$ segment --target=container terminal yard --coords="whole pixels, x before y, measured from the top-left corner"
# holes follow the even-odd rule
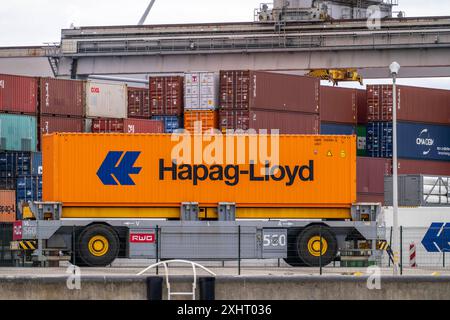
[[[11,46],[0,43],[0,299],[95,299],[308,300],[353,299],[369,300],[414,299],[437,300],[450,299],[450,106],[450,8],[439,10],[439,15],[410,17],[395,0],[277,0],[257,6],[252,21],[235,22],[188,23],[146,24],[161,2],[152,0],[136,25],[73,26],[61,30],[60,41],[38,46]]]

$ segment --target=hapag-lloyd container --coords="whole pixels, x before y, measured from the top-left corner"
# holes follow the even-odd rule
[[[450,176],[450,161],[432,161],[420,160],[398,159],[398,173],[406,175],[415,174],[433,175],[442,176]]]
[[[184,117],[184,128],[190,132],[194,132],[199,129],[196,127],[200,122],[202,131],[210,131],[214,129],[218,129],[219,123],[219,119],[218,112],[214,110],[185,110]]]
[[[308,113],[319,113],[320,80],[315,78],[309,77],[256,71],[240,70],[220,71],[220,99],[219,103],[222,110],[245,110],[252,111],[256,109],[299,112]]]
[[[40,115],[59,115],[66,116],[83,117],[84,112],[85,90],[85,82],[83,81],[66,80],[46,78],[40,78]]]
[[[326,122],[344,124],[357,125],[357,90],[355,89],[320,86],[320,115],[321,121]]]
[[[397,87],[397,96],[398,108],[397,117],[398,121],[429,123],[446,125],[450,124],[450,90],[446,90],[405,86],[401,85]],[[393,95],[392,85],[367,85],[368,117],[369,121],[392,121]]]
[[[37,143],[37,121],[35,116],[26,115],[4,114],[0,114],[0,150],[7,151],[36,151]]]
[[[150,119],[151,115],[150,108],[150,94],[148,88],[142,88],[128,87],[128,118],[137,118]]]
[[[149,77],[150,91],[150,106],[152,115],[171,116],[180,116],[183,112],[183,84],[184,78],[180,76],[167,76],[163,77]]]
[[[25,114],[35,115],[37,113],[38,97],[38,82],[37,78],[31,77],[20,76],[0,74],[0,111],[3,112]]]
[[[392,175],[392,160],[388,159],[365,157],[357,157],[357,190],[358,194],[367,195],[374,195],[379,197],[381,194],[384,198],[384,176]]]
[[[127,86],[122,84],[114,84],[86,81],[86,99],[85,116],[88,118],[116,118],[123,119],[127,118],[128,97]]]
[[[66,207],[166,207],[179,208],[181,202],[194,198],[199,206],[216,208],[218,203],[224,201],[234,202],[238,207],[249,208],[303,208],[308,207],[349,209],[356,200],[356,138],[349,136],[326,136],[282,135],[275,138],[279,143],[279,167],[303,169],[290,185],[285,179],[278,181],[279,175],[265,182],[252,180],[250,161],[247,155],[243,164],[235,163],[239,175],[227,174],[221,179],[215,179],[209,175],[202,181],[185,176],[173,175],[173,170],[185,170],[174,164],[172,157],[173,150],[181,141],[172,141],[172,135],[82,134],[56,134],[44,137],[44,166],[43,181],[44,201],[61,202]],[[133,172],[130,176],[134,184],[131,188],[125,181],[119,180],[117,185],[108,185],[105,176],[97,172],[111,150],[131,150],[140,152],[133,166],[142,169],[137,173]],[[242,146],[238,141],[245,141],[244,151],[250,149],[251,137],[247,135],[236,135],[229,137],[219,135],[214,140],[221,139],[224,146],[224,152],[218,163],[227,163],[227,148],[237,155]],[[195,163],[195,153],[188,153],[184,155],[187,165]],[[263,170],[265,161],[254,163],[255,175]],[[212,168],[210,164],[205,163],[207,170],[225,170],[225,166]],[[208,141],[199,147],[202,154],[210,147]],[[89,217],[89,210],[76,211],[85,217]],[[263,138],[270,146],[273,139],[270,135]],[[191,139],[192,151],[195,141]]]
[[[13,190],[0,190],[0,222],[15,222],[16,220],[16,192]]]
[[[138,119],[93,119],[92,122],[91,132],[94,133],[164,133],[164,125],[163,121],[156,120]]]
[[[315,114],[307,114],[296,112],[286,112],[262,110],[255,110],[251,111],[241,110],[220,110],[220,127],[221,131],[232,130],[247,130],[251,129],[260,130],[265,130],[278,129],[281,134],[319,134],[319,116]]]
[[[218,108],[219,104],[218,100],[219,92],[219,75],[212,72],[196,72],[192,73],[185,73],[184,84],[184,110],[214,110]]]

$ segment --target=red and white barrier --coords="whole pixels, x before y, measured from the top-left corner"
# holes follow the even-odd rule
[[[416,258],[416,246],[414,242],[413,241],[410,245],[410,251],[409,249],[410,256],[409,254],[410,260],[410,266],[411,268],[415,268],[417,267]]]

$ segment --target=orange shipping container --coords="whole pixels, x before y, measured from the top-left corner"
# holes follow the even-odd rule
[[[285,135],[279,136],[279,166],[275,168],[270,164],[270,175],[264,175],[264,169],[267,158],[259,159],[252,165],[249,159],[251,154],[261,155],[263,149],[249,147],[266,143],[271,147],[275,145],[276,140],[266,136],[214,136],[210,142],[202,142],[201,136],[183,136],[177,141],[172,141],[172,135],[152,134],[52,134],[43,137],[43,200],[62,202],[64,207],[178,208],[182,202],[198,202],[200,206],[215,208],[219,202],[235,202],[238,208],[331,208],[349,208],[356,200],[356,138],[351,136],[315,136]],[[202,157],[216,157],[214,165],[206,164]],[[172,155],[182,155],[185,161],[172,162]],[[224,154],[220,154],[218,147],[219,143],[223,143]],[[238,148],[239,142],[245,142],[246,148]],[[234,159],[234,164],[230,163],[229,159]]]
[[[12,222],[16,221],[16,195],[15,191],[11,190],[0,190],[0,222]]]
[[[184,117],[184,128],[192,133],[195,132],[195,122],[201,122],[202,131],[209,131],[213,129],[217,129],[219,126],[219,121],[218,112],[213,110],[191,111],[185,110]]]

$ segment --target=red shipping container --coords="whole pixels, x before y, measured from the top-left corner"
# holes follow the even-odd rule
[[[429,175],[446,176],[450,176],[450,162],[440,161],[426,161],[403,159],[398,159],[398,174],[420,174]]]
[[[320,80],[315,78],[309,77],[256,71],[242,70],[220,71],[220,100],[219,105],[222,110],[269,110],[290,111],[308,113],[319,113],[319,96]]]
[[[92,124],[91,131],[94,133],[164,133],[164,125],[163,121],[156,120],[136,119],[93,119]]]
[[[47,115],[57,115],[66,116],[83,117],[85,100],[85,86],[84,81],[64,80],[59,79],[41,78],[40,81],[40,114]]]
[[[128,87],[128,118],[139,118],[150,119],[151,115],[150,108],[150,94],[148,88],[140,88]]]
[[[358,193],[357,196],[357,202],[360,203],[379,203],[383,204],[384,202],[384,194],[370,194]]]
[[[39,151],[40,149],[40,142],[42,139],[42,135],[46,134],[55,133],[79,133],[84,132],[84,119],[80,118],[59,117],[53,116],[41,116],[39,122],[39,128],[40,132],[39,139]]]
[[[368,116],[367,95],[367,91],[365,90],[356,90],[357,94],[357,114],[358,124],[359,124],[363,125],[368,123]]]
[[[220,128],[223,132],[228,129],[237,130],[245,130],[252,129],[259,130],[264,129],[268,130],[273,129],[278,129],[281,134],[319,134],[319,116],[314,114],[309,114],[294,112],[287,112],[260,110],[249,111],[241,110],[236,110],[232,111],[226,110],[222,110],[220,113]]]
[[[20,76],[0,74],[0,111],[3,112],[34,115],[37,114],[38,96],[38,78]]]
[[[355,89],[321,86],[320,91],[320,117],[321,121],[335,123],[340,123],[356,125],[357,121],[357,90]]]
[[[373,194],[384,195],[384,177],[388,175],[392,175],[392,159],[377,158],[363,157],[357,157],[357,194]]]
[[[397,86],[397,96],[398,108],[397,117],[399,121],[441,124],[447,125],[450,124],[450,90],[446,90],[405,86]],[[393,94],[392,85],[367,85],[368,117],[368,121],[392,121],[393,101]]]
[[[149,81],[150,85],[150,106],[152,115],[167,115],[180,116],[183,112],[183,93],[184,89],[183,85],[184,77],[178,76],[171,76],[167,77],[150,77]]]

